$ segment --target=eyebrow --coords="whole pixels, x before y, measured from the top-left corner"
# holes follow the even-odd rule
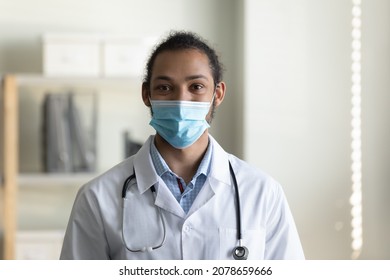
[[[194,80],[198,79],[202,79],[209,80],[207,77],[207,76],[200,74],[196,75],[192,75],[185,78],[186,81]],[[168,76],[160,75],[162,76],[158,76],[153,79],[156,80],[163,80],[170,81],[174,80],[174,79]]]
[[[188,77],[187,76],[185,80],[187,81],[192,80],[199,79],[203,79],[208,80],[207,76],[200,74],[198,75],[193,75]]]

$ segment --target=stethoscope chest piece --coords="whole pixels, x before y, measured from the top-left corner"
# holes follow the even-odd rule
[[[248,256],[249,252],[248,248],[247,248],[244,246],[238,246],[234,248],[233,252],[233,256],[235,260],[246,260]]]

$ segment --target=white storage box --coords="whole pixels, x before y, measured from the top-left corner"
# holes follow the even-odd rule
[[[155,41],[153,38],[147,39],[120,37],[105,37],[103,45],[103,75],[107,77],[139,77],[143,74],[145,65]]]
[[[16,259],[21,260],[38,260],[36,259],[45,260],[58,260],[60,256],[64,234],[64,231],[58,230],[33,230],[29,231],[21,231],[17,232],[16,239]]]
[[[83,76],[92,77],[99,76],[101,71],[100,63],[100,36],[90,35],[85,35],[52,34],[43,36],[43,71],[46,76]]]

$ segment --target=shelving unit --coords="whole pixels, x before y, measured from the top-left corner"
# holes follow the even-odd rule
[[[138,132],[138,139],[144,139],[150,134],[145,120],[146,131],[140,131],[139,114],[140,107],[145,113],[145,118],[149,117],[149,112],[138,104],[127,99],[123,102],[122,98],[128,98],[135,85],[140,89],[140,81],[136,77],[112,78],[47,77],[40,75],[27,75],[17,74],[0,77],[1,81],[0,118],[1,152],[0,177],[2,178],[1,187],[0,204],[2,208],[2,224],[0,228],[0,240],[3,245],[0,254],[0,259],[15,259],[17,251],[16,244],[18,234],[24,238],[24,234],[19,232],[18,226],[18,210],[28,211],[27,206],[18,204],[19,199],[23,196],[23,192],[31,193],[38,192],[44,192],[52,186],[63,186],[59,189],[67,189],[66,186],[80,186],[108,167],[104,166],[95,172],[89,173],[45,173],[41,171],[21,171],[24,163],[24,154],[20,150],[23,138],[19,139],[21,131],[20,116],[25,113],[19,106],[23,98],[20,94],[21,88],[40,87],[46,88],[55,87],[74,88],[85,87],[98,89],[101,91],[124,92],[126,94],[116,97],[120,102],[114,105],[110,102],[113,97],[105,95],[102,103],[110,104],[102,104],[104,116],[109,115],[117,124],[104,119],[105,129],[108,125],[108,131],[101,133],[100,137],[116,138],[116,143],[109,152],[102,153],[103,161],[111,165],[118,159],[106,156],[114,152],[114,148],[123,144],[117,142],[121,140],[118,130],[125,126],[127,118],[133,118],[137,115],[137,122],[133,122],[134,130]],[[128,111],[129,106],[121,104],[130,102],[133,107]],[[141,100],[140,94],[134,100]],[[116,124],[116,131],[111,130]],[[119,105],[119,108],[109,107]],[[57,196],[56,201],[61,199]],[[36,123],[33,129],[37,128]]]
[[[1,184],[3,213],[3,225],[2,229],[3,233],[3,248],[2,257],[5,259],[14,259],[15,253],[16,221],[16,208],[17,186],[18,160],[18,134],[17,130],[18,124],[18,97],[16,87],[16,81],[14,76],[5,76],[2,81],[1,98],[1,118],[2,122],[1,127],[1,166],[2,180]]]

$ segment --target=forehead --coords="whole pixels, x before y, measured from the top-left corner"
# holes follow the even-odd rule
[[[175,77],[179,77],[185,75],[203,75],[212,77],[212,73],[209,62],[208,56],[204,53],[198,50],[194,49],[186,49],[182,50],[170,50],[164,51],[157,55],[154,62],[152,70],[152,80],[154,76],[166,75]]]

